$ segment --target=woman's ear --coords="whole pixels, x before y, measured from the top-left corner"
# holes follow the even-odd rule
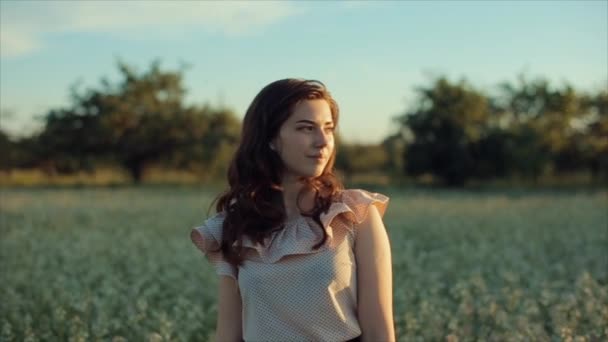
[[[280,146],[280,144],[279,137],[277,136],[269,142],[269,148],[273,151],[278,152],[278,147],[276,146]]]

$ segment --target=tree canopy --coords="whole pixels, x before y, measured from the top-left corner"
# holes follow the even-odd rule
[[[379,144],[352,144],[338,136],[336,165],[348,181],[353,175],[364,173],[385,173],[392,177],[409,178],[430,175],[449,186],[463,186],[468,180],[508,177],[536,180],[548,174],[557,175],[588,171],[596,181],[608,181],[608,87],[593,93],[583,93],[566,84],[556,88],[543,78],[530,80],[521,74],[514,83],[501,82],[493,96],[463,80],[453,82],[444,77],[433,79],[429,84],[416,88],[417,97],[402,114],[395,118],[396,129]],[[40,132],[14,140],[0,130],[0,169],[5,171],[17,168],[39,168],[50,174],[84,171],[91,172],[104,165],[116,165],[126,169],[135,183],[141,181],[147,168],[152,165],[194,172],[202,180],[223,178],[239,139],[240,121],[232,110],[207,104],[195,105],[185,103],[184,70],[164,70],[158,61],[152,62],[146,70],[140,72],[120,60],[117,64],[120,79],[113,83],[103,78],[99,86],[83,90],[71,88],[71,103],[65,107],[50,109],[44,116],[44,124]]]

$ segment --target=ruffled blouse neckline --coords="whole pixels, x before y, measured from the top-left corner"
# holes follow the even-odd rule
[[[388,203],[388,197],[378,193],[371,193],[367,191],[358,189],[349,189],[342,192],[338,201],[332,203],[327,212],[320,215],[320,220],[327,235],[327,241],[317,249],[312,248],[323,238],[323,232],[313,218],[301,215],[292,218],[284,222],[284,227],[271,233],[264,241],[264,245],[257,243],[247,236],[243,236],[243,247],[250,250],[249,252],[254,253],[254,258],[266,263],[275,263],[287,255],[308,254],[321,252],[332,246],[337,246],[349,233],[356,234],[354,226],[364,220],[370,205],[375,205],[382,216]],[[219,213],[214,217],[209,219],[204,226],[199,228],[210,246],[218,246],[221,239],[222,222],[225,214]]]
[[[306,218],[306,217],[301,214],[298,214],[298,215],[286,220],[284,223],[285,226],[288,226],[296,224],[300,221]]]

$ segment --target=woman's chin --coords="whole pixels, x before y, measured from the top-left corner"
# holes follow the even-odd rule
[[[319,166],[315,167],[307,168],[301,168],[297,170],[292,169],[289,173],[290,173],[297,178],[303,178],[307,179],[316,178],[322,175],[324,170],[324,165],[323,167]]]

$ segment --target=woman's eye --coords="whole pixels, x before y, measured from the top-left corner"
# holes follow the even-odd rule
[[[299,127],[298,130],[309,132],[311,132],[315,130],[315,126],[301,126],[303,127]],[[334,132],[335,128],[336,127],[325,127],[324,130],[326,132]]]

